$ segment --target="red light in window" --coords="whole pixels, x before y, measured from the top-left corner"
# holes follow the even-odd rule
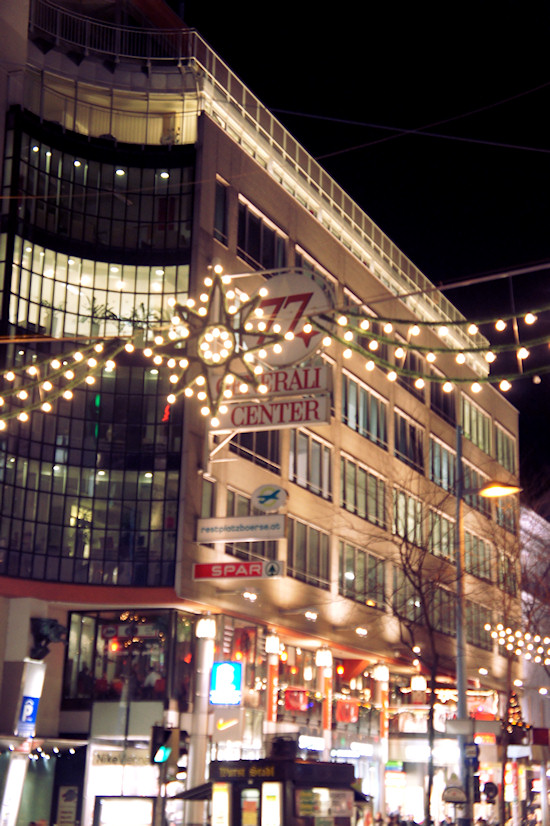
[[[344,669],[343,665],[338,665],[336,670],[338,675],[340,675],[340,676],[344,674]]]
[[[115,653],[121,650],[121,645],[118,639],[114,638],[109,641],[109,645],[108,645],[110,653]]]
[[[297,674],[298,672],[298,668],[296,666],[292,666],[290,670],[293,675]]]
[[[286,662],[288,658],[288,654],[286,651],[282,651],[280,655],[280,659],[282,662]]]
[[[243,659],[243,654],[241,651],[237,651],[235,654],[235,660],[239,661]]]

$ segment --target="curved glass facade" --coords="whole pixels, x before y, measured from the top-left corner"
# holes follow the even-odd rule
[[[90,140],[39,121],[26,113],[12,111],[6,145],[6,171],[0,241],[0,263],[3,289],[2,332],[14,339],[5,352],[10,364],[23,367],[74,348],[74,341],[154,335],[155,326],[168,318],[168,298],[186,299],[188,288],[192,211],[193,148],[147,148]],[[92,386],[75,387],[72,400],[58,399],[52,413],[34,412],[30,423],[11,421],[0,439],[0,575],[76,583],[148,586],[172,586],[174,577],[183,413],[181,405],[167,406],[168,378],[139,353],[118,355],[115,369],[105,368]]]

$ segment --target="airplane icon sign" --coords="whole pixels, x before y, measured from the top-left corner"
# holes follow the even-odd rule
[[[253,506],[265,512],[273,512],[286,504],[287,494],[283,488],[277,485],[267,484],[256,489],[252,495],[252,502]]]

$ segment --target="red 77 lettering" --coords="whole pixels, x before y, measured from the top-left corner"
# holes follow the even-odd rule
[[[269,334],[278,315],[285,308],[293,304],[299,304],[296,312],[287,328],[282,332],[294,332],[298,323],[304,312],[313,294],[313,292],[300,294],[263,299],[259,306],[263,310],[271,308],[270,314],[265,318],[266,324],[265,334]],[[266,336],[260,336],[258,340],[258,346],[262,345]]]

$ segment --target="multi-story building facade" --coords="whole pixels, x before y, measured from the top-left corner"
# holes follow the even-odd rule
[[[518,604],[515,505],[487,504],[477,492],[491,478],[517,480],[517,412],[496,389],[485,383],[487,342],[317,164],[194,31],[187,31],[159,1],[131,26],[84,16],[44,0],[3,5],[1,242],[4,429],[0,433],[1,502],[0,551],[2,696],[0,726],[4,748],[4,809],[14,814],[7,781],[24,738],[16,734],[26,660],[32,652],[31,619],[50,618],[68,629],[66,643],[51,642],[35,729],[43,751],[31,753],[19,819],[59,818],[66,788],[74,789],[73,819],[90,825],[97,798],[156,796],[159,770],[147,758],[152,725],[174,716],[191,740],[188,786],[205,780],[208,760],[263,756],[269,735],[293,733],[301,750],[335,760],[350,759],[375,805],[422,817],[427,744],[425,675],[434,661],[415,590],[402,571],[419,548],[433,581],[428,611],[438,656],[436,676],[439,751],[434,758],[439,795],[456,762],[455,741],[445,737],[445,718],[456,716],[455,652],[457,448],[465,491],[464,604],[469,700],[478,717],[498,717],[510,677],[506,658],[484,626],[513,616]],[[301,370],[326,375],[327,416],[300,420],[300,400],[316,398],[299,381],[290,388],[284,353],[277,365],[294,405],[283,427],[253,429],[270,423],[256,392],[225,428],[201,413],[200,387],[185,375],[184,359],[215,368],[170,320],[193,299],[204,309],[188,320],[200,339],[214,306],[228,308],[230,336],[243,359],[269,374],[269,361],[258,349],[262,328],[246,329],[248,300],[277,278],[284,303],[299,307],[305,283],[326,298],[321,312],[312,313],[313,332],[300,328],[305,351],[286,358]],[[242,665],[242,695],[228,725],[227,704],[209,705],[203,675],[222,661]],[[278,577],[197,576],[196,563],[279,562]],[[266,485],[286,493],[278,533],[262,539],[256,491]],[[490,748],[481,756],[486,779],[498,779],[499,762]],[[214,618],[213,644],[195,634],[204,615]],[[61,389],[47,413],[44,383],[50,375]],[[199,542],[199,523],[224,539]],[[27,399],[20,395],[28,376],[40,379]],[[219,264],[221,297],[208,291]],[[89,383],[77,376],[80,361],[90,362]],[[178,381],[190,391],[167,401]],[[226,533],[229,525],[246,532],[236,542]],[[292,337],[274,338],[283,351]],[[172,379],[169,357],[181,371]],[[290,320],[310,321],[296,310]]]

